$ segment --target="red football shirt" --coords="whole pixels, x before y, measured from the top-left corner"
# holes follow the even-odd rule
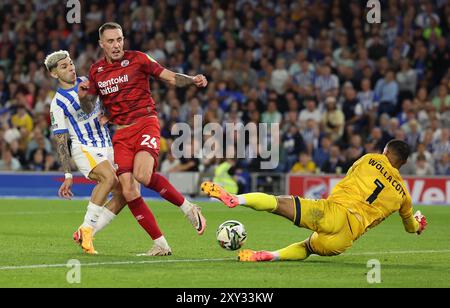
[[[122,59],[112,63],[108,63],[104,57],[92,65],[90,69],[89,76],[90,85],[89,88],[89,94],[99,96],[108,114],[110,121],[115,124],[122,125],[132,124],[139,118],[152,115],[157,115],[155,107],[155,103],[152,97],[149,82],[150,76],[158,77],[164,68],[149,56],[139,51],[125,51]]]

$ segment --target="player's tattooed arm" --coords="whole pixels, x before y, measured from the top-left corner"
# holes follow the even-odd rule
[[[203,75],[189,76],[184,74],[176,73],[166,69],[165,69],[160,73],[159,78],[162,80],[168,83],[177,87],[184,87],[192,85],[194,85],[198,87],[206,87],[207,83],[207,78]]]
[[[65,173],[69,173],[71,172],[70,161],[70,155],[68,145],[68,138],[69,134],[68,133],[65,133],[61,134],[57,134],[55,135],[56,143],[56,148],[59,160],[64,172]]]
[[[194,83],[194,81],[192,77],[183,74],[177,73],[176,72],[174,77],[175,79],[175,86],[179,87],[183,87],[187,86],[195,84]]]

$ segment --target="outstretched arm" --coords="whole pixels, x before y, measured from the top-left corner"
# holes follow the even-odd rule
[[[55,135],[56,143],[56,147],[59,161],[65,174],[65,180],[61,186],[58,192],[59,196],[66,199],[70,199],[73,195],[71,191],[71,187],[73,183],[73,179],[70,173],[71,172],[70,161],[70,156],[68,146],[68,139],[69,133],[64,133]]]
[[[208,82],[205,76],[200,74],[195,76],[189,76],[184,74],[176,73],[166,69],[165,69],[160,73],[159,78],[160,79],[172,85],[179,87],[185,87],[190,85],[194,85],[198,87],[206,87]]]

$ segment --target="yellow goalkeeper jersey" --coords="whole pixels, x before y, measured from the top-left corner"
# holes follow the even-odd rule
[[[398,170],[391,165],[387,157],[382,154],[366,154],[353,164],[347,173],[346,177],[339,182],[334,188],[328,198],[329,201],[339,204],[347,208],[350,212],[354,213],[363,225],[363,233],[368,229],[378,224],[391,214],[398,211],[403,220],[406,231],[413,233],[418,230],[418,224],[414,218],[413,213],[411,197]]]

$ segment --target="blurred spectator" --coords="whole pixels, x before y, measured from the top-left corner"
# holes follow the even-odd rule
[[[321,169],[321,171],[328,174],[331,173],[340,174],[344,171],[346,167],[346,163],[341,158],[341,152],[339,147],[335,145],[333,145],[330,150],[330,155],[329,160],[325,162]]]
[[[450,175],[450,154],[448,153],[443,153],[441,157],[436,163],[436,170],[435,174],[438,175]]]
[[[297,126],[295,125],[290,125],[288,130],[282,137],[282,143],[285,154],[287,158],[286,167],[287,171],[291,169],[292,165],[294,164],[298,157],[301,152],[306,152],[307,148]]]
[[[388,71],[383,79],[380,79],[377,83],[375,87],[375,95],[379,104],[378,114],[387,113],[391,116],[395,115],[397,102],[398,90],[398,86],[397,82],[394,78],[394,71]]]
[[[434,175],[434,169],[432,165],[428,162],[427,161],[424,155],[419,155],[417,158],[415,166],[415,175],[420,176],[427,176]]]
[[[430,56],[431,62],[431,67],[433,74],[433,81],[436,85],[444,78],[447,71],[450,66],[450,49],[449,45],[450,37],[448,34],[448,28],[447,30],[447,37],[443,36],[437,39],[437,45],[434,50]],[[448,25],[450,25],[450,21],[449,19]]]
[[[51,153],[47,153],[45,157],[45,165],[44,170],[47,171],[58,171],[60,166],[59,165],[55,158],[55,156]]]
[[[262,113],[261,120],[262,123],[272,124],[276,123],[280,123],[282,119],[282,116],[278,109],[276,101],[270,101],[268,102],[267,109],[266,111]]]
[[[161,167],[160,172],[167,175],[168,173],[173,172],[174,168],[180,164],[180,163],[179,159],[176,159],[171,152],[172,151],[169,151],[166,156],[161,165]]]
[[[356,134],[351,136],[350,141],[350,145],[347,149],[345,155],[346,157],[350,157],[354,158],[355,157],[359,158],[365,154],[365,149],[363,145],[361,136]]]
[[[333,143],[339,139],[343,136],[344,130],[345,119],[344,114],[341,110],[337,108],[336,99],[333,97],[327,97],[325,102],[326,106],[326,109],[322,116],[322,121],[321,121],[324,132],[329,135]]]
[[[275,69],[273,71],[271,77],[271,86],[277,93],[278,94],[284,94],[285,90],[285,85],[289,78],[289,76],[288,72],[285,67],[285,60],[282,58],[278,58],[276,61]]]
[[[420,133],[421,129],[418,123],[415,119],[411,119],[407,124],[406,128],[402,126],[402,129],[405,131],[406,139],[405,141],[408,143],[412,151],[415,151],[420,139]]]
[[[403,58],[400,65],[400,71],[396,74],[396,79],[398,83],[399,91],[399,96],[400,100],[403,98],[407,98],[412,99],[415,92],[416,92],[417,80],[417,75],[415,71],[411,68],[409,63],[409,59]]]
[[[198,159],[194,157],[195,153],[194,152],[194,147],[189,143],[185,143],[183,149],[183,154],[181,158],[179,158],[179,164],[171,168],[172,173],[173,172],[184,172],[184,171],[188,172],[199,171],[198,167],[200,163]]]
[[[307,88],[314,86],[314,82],[315,76],[314,66],[308,62],[303,52],[298,53],[300,59],[300,65],[298,65],[298,62],[294,62],[290,67],[289,72],[292,77],[293,89],[301,96],[305,96],[307,92]]]
[[[449,128],[445,128],[441,130],[441,131],[439,139],[434,142],[433,147],[433,153],[435,160],[439,160],[444,153],[450,153],[450,130]]]
[[[320,130],[319,123],[312,119],[308,119],[306,123],[306,127],[302,128],[301,131],[300,131],[303,137],[305,143],[308,149],[308,153],[312,153],[312,149],[318,145],[318,143],[320,136]]]
[[[180,111],[179,119],[183,122],[187,122],[188,120],[194,116],[198,115],[199,116],[203,115],[203,111],[200,104],[198,97],[194,97],[189,100],[189,103],[183,105]]]
[[[21,133],[19,129],[15,127],[10,127],[9,123],[7,122],[3,124],[4,132],[3,139],[7,144],[11,144],[15,141],[19,141],[21,138]]]
[[[413,106],[411,100],[407,99],[406,99],[402,101],[401,110],[397,115],[398,123],[400,126],[404,124],[404,123],[408,121],[408,117],[410,113],[413,113],[414,114]]]
[[[418,156],[422,155],[423,156],[424,156],[427,161],[432,165],[434,165],[434,158],[432,154],[428,151],[426,146],[425,143],[419,143],[417,147],[417,151],[413,153],[412,154],[410,160],[411,161],[415,164],[417,160]]]
[[[323,136],[320,142],[320,147],[315,147],[313,153],[313,160],[318,167],[320,168],[329,160],[331,147],[332,143],[330,137],[327,136],[329,135],[324,135],[326,136]]]
[[[205,111],[205,119],[206,123],[213,123],[213,122],[217,123],[221,123],[223,119],[224,115],[224,113],[222,109],[221,110],[219,106],[219,102],[217,99],[213,99],[208,102],[207,108],[206,106]],[[251,105],[249,101],[248,106],[250,106]],[[256,110],[256,109],[257,108],[253,109]]]
[[[17,171],[21,170],[22,167],[19,161],[19,160],[14,157],[13,156],[11,151],[9,147],[5,147],[2,151],[2,155],[0,161],[0,171]]]
[[[342,111],[345,117],[345,126],[352,126],[354,131],[361,131],[365,125],[363,114],[363,109],[361,105],[358,100],[356,90],[351,86],[344,94],[344,99],[343,104]]]
[[[298,160],[293,166],[291,170],[292,173],[301,174],[314,174],[316,170],[316,166],[314,162],[312,160],[310,155],[306,153],[301,153],[298,158]]]
[[[305,100],[305,104],[306,108],[302,110],[299,114],[299,119],[298,119],[300,127],[304,127],[306,126],[306,122],[311,119],[320,124],[322,117],[320,110],[317,108],[315,99],[309,98]]]
[[[375,96],[374,92],[371,88],[371,81],[367,78],[363,78],[361,82],[361,91],[358,91],[357,98],[362,108],[363,116],[367,122],[369,131],[372,129],[375,124],[377,114],[377,110],[378,106],[375,100]]]
[[[432,102],[434,107],[444,116],[449,116],[450,114],[450,95],[448,92],[448,86],[444,84],[439,85],[439,86],[437,95],[433,98]]]
[[[399,120],[396,118],[390,118],[389,121],[389,126],[386,132],[385,132],[388,138],[389,139],[393,139],[395,135],[395,133],[399,128],[400,127]],[[388,115],[387,118],[389,118]]]
[[[318,73],[318,77],[316,78],[315,83],[316,96],[320,102],[324,100],[326,96],[332,96],[337,97],[338,95],[339,84],[339,80],[337,76],[331,73],[331,67],[327,65],[323,65],[320,69]]]
[[[28,169],[31,171],[44,171],[45,169],[45,158],[46,154],[44,149],[38,148],[31,153],[31,157],[32,157],[30,164],[28,165]]]
[[[381,35],[376,34],[371,38],[369,38],[366,42],[366,46],[364,47],[368,48],[369,52],[369,58],[375,61],[376,61],[383,57],[387,55],[387,48],[385,44],[383,42],[380,36]]]
[[[345,174],[350,168],[361,156],[361,152],[364,152],[356,147],[352,146],[353,147],[349,147],[345,153],[345,159],[346,157],[345,165],[344,169],[342,170]],[[337,172],[339,173],[342,172],[338,170]]]
[[[19,141],[17,140],[13,140],[8,144],[12,155],[13,155],[14,158],[18,159],[21,166],[26,166],[27,162],[24,149],[20,147]]]
[[[433,21],[439,24],[440,20],[439,16],[433,11],[433,4],[430,2],[424,2],[423,6],[423,11],[419,14],[417,16],[415,20],[415,24],[422,29],[431,26],[432,21]]]
[[[25,128],[27,132],[31,133],[33,129],[33,122],[32,118],[28,113],[24,105],[19,105],[18,104],[16,113],[12,116],[11,120],[12,124],[14,127],[19,129],[23,127],[24,128]]]
[[[214,176],[213,180],[214,182],[219,184],[228,192],[234,194],[238,193],[238,184],[237,182],[230,173],[230,171],[234,166],[236,162],[235,160],[231,159],[227,159],[217,166],[214,172]]]
[[[38,127],[33,130],[32,140],[28,143],[27,142],[26,153],[26,157],[28,162],[32,159],[34,151],[39,148],[45,151],[45,153],[48,153],[52,151],[52,147],[51,143],[43,134],[42,130]]]

